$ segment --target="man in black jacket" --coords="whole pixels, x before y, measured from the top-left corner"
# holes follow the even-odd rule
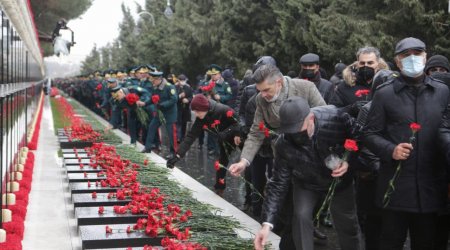
[[[299,78],[303,79],[308,80],[314,83],[322,96],[325,102],[328,104],[334,92],[334,85],[327,80],[321,77],[320,68],[320,59],[318,55],[313,53],[309,53],[304,55],[299,59],[300,67],[300,73]]]
[[[240,144],[239,134],[240,130],[237,121],[237,117],[232,109],[225,105],[210,99],[209,100],[202,94],[196,94],[191,103],[191,108],[194,112],[196,117],[191,129],[187,134],[185,138],[179,146],[176,156],[175,155],[167,161],[167,168],[173,168],[175,163],[185,156],[186,153],[197,138],[198,138],[202,131],[207,130],[209,134],[217,137],[218,139],[220,151],[219,162],[221,165],[227,167],[230,153],[235,149],[235,146]],[[226,169],[220,168],[216,173],[216,183],[214,186],[217,194],[222,195],[226,185],[225,177],[226,175]]]
[[[282,105],[279,112],[280,120],[280,135],[275,145],[275,159],[273,176],[267,186],[267,195],[263,207],[263,226],[256,236],[254,243],[256,249],[262,249],[269,233],[281,209],[291,184],[293,184],[293,192],[294,214],[292,220],[292,228],[296,250],[309,250],[314,248],[313,237],[313,211],[317,201],[323,193],[326,193],[334,178],[341,178],[331,203],[331,210],[341,249],[350,250],[361,250],[361,235],[357,220],[352,174],[345,174],[350,164],[337,158],[344,153],[344,143],[346,139],[351,137],[353,119],[347,114],[332,106],[317,107],[310,109],[307,101],[300,97],[293,97],[286,100]],[[333,163],[325,163],[331,158],[339,159]]]
[[[380,166],[376,196],[376,204],[383,208],[382,214],[383,220],[381,239],[381,250],[402,250],[408,231],[410,236],[412,249],[434,249],[434,242],[437,213],[443,207],[446,200],[446,186],[445,173],[446,163],[438,143],[441,134],[448,134],[449,128],[448,124],[441,128],[444,116],[449,104],[449,90],[444,84],[425,75],[424,70],[426,58],[425,44],[418,39],[410,37],[402,40],[395,47],[395,61],[400,71],[400,76],[396,78],[389,84],[385,84],[379,87],[373,98],[364,135],[364,141],[369,150],[380,157]],[[394,189],[390,196],[387,204],[383,200],[399,163],[401,168],[398,176],[394,183]],[[408,142],[412,134],[410,123],[417,123],[421,125],[421,129],[415,135],[416,139],[414,145]]]

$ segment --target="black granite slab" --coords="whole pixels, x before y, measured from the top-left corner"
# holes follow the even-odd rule
[[[86,178],[83,173],[69,173],[67,175],[69,183],[74,182],[86,182],[90,181],[91,183],[95,183],[95,181],[107,180],[105,179],[107,178],[103,176],[101,177],[97,177],[97,173],[87,173]]]
[[[117,224],[132,223],[130,224],[136,223],[139,218],[146,218],[148,215],[142,214],[134,215],[130,213],[124,214],[115,214],[112,206],[104,206],[104,214],[98,214],[99,207],[79,207],[75,208],[75,217],[77,218],[78,226],[83,225],[100,225]]]
[[[122,200],[118,200],[115,198],[108,199],[107,197],[108,193],[97,193],[97,198],[93,199],[92,194],[88,194],[83,193],[79,194],[73,194],[72,196],[72,200],[74,204],[74,207],[94,207],[103,206],[126,205],[132,201],[130,199]]]
[[[81,170],[79,165],[68,165],[66,166],[65,166],[67,173],[85,173],[83,172],[90,173],[97,173],[102,171],[102,169],[100,168],[93,169],[95,168],[88,166],[83,166],[83,167]]]
[[[101,193],[106,193],[115,192],[119,189],[117,188],[107,187],[95,186],[95,182],[91,182],[91,186],[89,188],[87,182],[72,182],[74,183],[69,183],[69,188],[72,194],[83,193],[90,193],[94,192]]]
[[[132,224],[117,224],[113,225],[108,226],[113,229],[113,233],[106,233],[106,225],[79,226],[79,233],[82,243],[82,249],[110,248],[125,247],[141,247],[145,245],[160,246],[161,244],[162,237],[151,238],[147,236],[144,232],[138,232],[126,233],[127,226],[132,226]]]
[[[67,140],[68,141],[62,140],[59,141],[60,147],[60,148],[65,149],[81,148],[90,147],[93,145],[93,142],[88,142],[74,141],[70,142]]]

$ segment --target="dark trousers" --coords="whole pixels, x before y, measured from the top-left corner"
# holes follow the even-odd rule
[[[158,130],[161,125],[163,125],[158,117],[154,117],[151,121],[148,127],[147,137],[145,143],[145,148],[147,149],[151,149],[154,147],[158,147],[159,145],[160,144],[154,142],[158,141],[159,142],[156,137],[158,134]],[[174,135],[174,129],[175,123],[170,123],[166,121],[164,125],[165,128],[169,139],[170,151],[170,153],[174,153],[176,152],[174,147],[175,143],[174,141],[176,137],[176,135]]]
[[[269,157],[262,157],[257,154],[254,159],[250,166],[251,170],[251,182],[254,188],[262,195],[264,195],[264,191],[266,184],[268,178],[271,178],[272,174],[273,158]],[[258,194],[253,191],[251,195],[253,215],[257,217],[261,215],[263,200]]]
[[[432,250],[434,249],[437,215],[433,213],[426,213],[426,214],[387,210],[382,210],[382,222],[383,220],[381,239],[381,244],[380,249],[387,250],[402,250],[409,230],[411,245],[411,250]]]
[[[341,249],[350,250],[362,250],[362,241],[356,213],[355,194],[353,185],[350,185],[341,190],[336,191],[331,203],[330,208],[331,213]],[[314,208],[321,195],[321,193],[305,189],[300,183],[295,182],[293,186],[293,204],[292,233],[295,246],[297,250],[309,250],[314,249],[313,230],[314,232],[313,217]]]
[[[357,199],[358,217],[361,228],[365,237],[365,250],[380,250],[380,246],[382,223],[381,209],[375,205],[376,179],[374,176],[368,176],[360,175],[357,180]]]

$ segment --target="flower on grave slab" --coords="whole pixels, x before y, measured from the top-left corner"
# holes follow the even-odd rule
[[[96,199],[97,197],[97,193],[95,192],[93,192],[91,196],[92,196],[93,199]]]
[[[104,206],[100,206],[98,210],[99,215],[100,214],[104,214]]]
[[[111,228],[107,225],[105,228],[105,230],[107,234],[112,233],[112,228]]]

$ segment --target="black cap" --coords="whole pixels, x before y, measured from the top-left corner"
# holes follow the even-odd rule
[[[424,51],[426,50],[426,46],[425,43],[420,40],[416,38],[410,37],[403,39],[397,43],[395,50],[395,55],[399,54],[407,50],[412,49],[420,50]]]
[[[311,53],[309,53],[304,55],[299,59],[299,63],[302,64],[319,64],[320,58],[317,54]]]
[[[187,78],[184,74],[180,74],[180,76],[179,74],[177,78],[182,81],[185,80],[187,80]]]
[[[428,59],[426,64],[425,66],[425,70],[423,71],[427,72],[430,69],[434,67],[441,67],[446,69],[448,73],[449,71],[450,73],[450,65],[449,61],[445,56],[439,55],[434,55]]]
[[[310,108],[308,102],[304,99],[300,97],[291,97],[283,102],[282,106],[281,106],[279,111],[280,125],[279,129],[280,133],[295,133],[300,132],[301,127],[303,126],[303,122],[310,112]]]

